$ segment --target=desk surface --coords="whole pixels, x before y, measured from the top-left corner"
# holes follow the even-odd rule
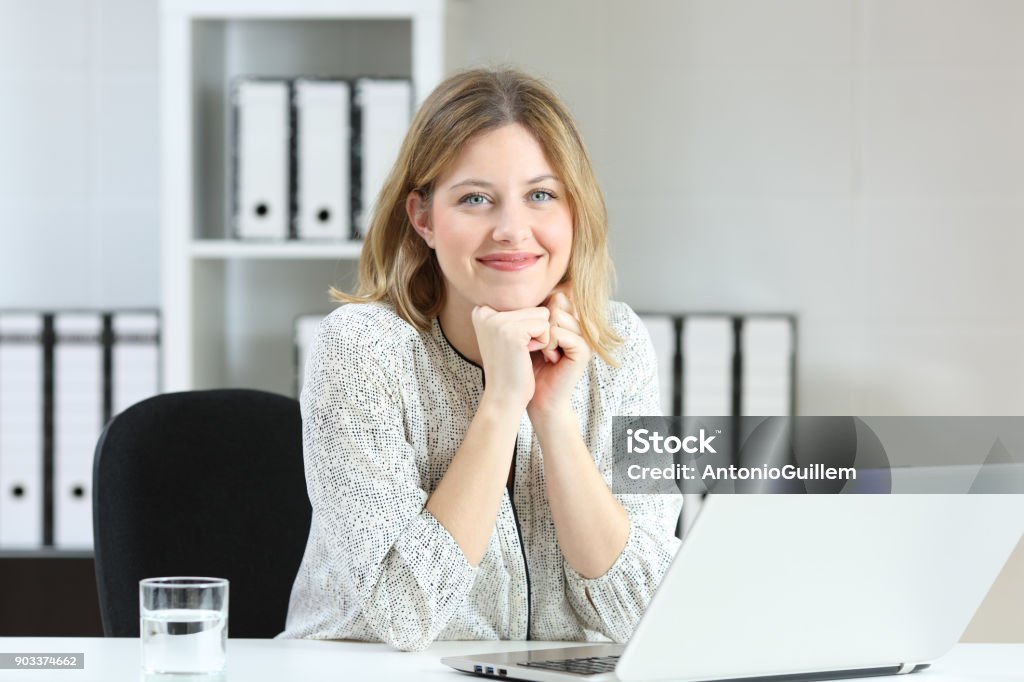
[[[305,682],[342,682],[348,680],[467,680],[472,679],[441,664],[440,658],[447,655],[571,646],[578,643],[505,641],[437,642],[426,651],[417,653],[399,652],[383,644],[337,641],[231,639],[228,644],[228,663],[225,675],[201,678],[210,682],[280,682],[286,680],[301,680]],[[0,670],[0,680],[9,681],[132,682],[191,682],[192,676],[143,676],[140,670],[139,640],[135,638],[56,638],[0,637],[0,653],[50,654],[85,653],[84,670],[45,671],[35,670]],[[1024,644],[960,644],[927,671],[906,679],[921,682],[1009,682],[1024,679]]]

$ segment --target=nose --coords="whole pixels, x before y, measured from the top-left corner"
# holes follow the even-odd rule
[[[501,243],[511,245],[517,244],[525,240],[531,231],[529,220],[525,207],[521,207],[512,202],[506,202],[501,208],[497,216],[497,221],[492,234],[494,240]]]

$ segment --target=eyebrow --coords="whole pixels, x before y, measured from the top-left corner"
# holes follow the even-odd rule
[[[450,190],[463,186],[478,186],[488,188],[493,188],[494,184],[483,180],[473,178],[469,178],[461,181],[449,187]],[[554,180],[561,183],[561,180],[555,176],[550,174],[545,174],[537,176],[526,181],[524,184],[533,184],[548,179]]]

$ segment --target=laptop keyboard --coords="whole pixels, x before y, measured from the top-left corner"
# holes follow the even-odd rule
[[[520,665],[564,672],[586,675],[603,673],[613,671],[620,657],[619,655],[602,656],[544,661],[534,661],[521,663]]]

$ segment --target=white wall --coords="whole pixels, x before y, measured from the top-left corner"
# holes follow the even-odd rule
[[[0,0],[0,308],[157,306],[159,302],[158,237],[157,6],[155,0]]]

